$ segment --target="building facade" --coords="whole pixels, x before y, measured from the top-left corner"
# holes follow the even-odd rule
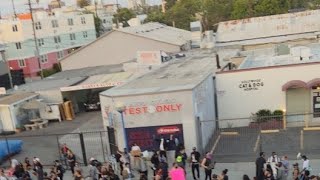
[[[6,19],[0,21],[0,28],[2,33],[0,36],[0,41],[6,45],[6,58],[9,62],[10,67],[14,70],[22,69],[26,77],[33,77],[37,75],[41,68],[44,69],[48,69],[53,68],[54,64],[56,64],[65,56],[70,53],[75,49],[96,40],[96,35],[93,16],[92,14],[85,14],[77,12],[66,12],[61,9],[56,9],[51,12],[39,11],[34,13],[35,32],[37,37],[37,44],[39,48],[39,62],[36,55],[36,46],[33,37],[33,31],[31,18],[31,14],[23,14],[14,19]]]

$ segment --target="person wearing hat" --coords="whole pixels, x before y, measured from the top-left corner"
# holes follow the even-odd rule
[[[190,161],[191,165],[192,173],[194,180],[199,179],[200,179],[200,174],[199,170],[200,162],[200,154],[196,149],[196,147],[194,147],[190,157],[191,157],[191,161],[190,159],[191,163]],[[197,177],[196,179],[195,172],[196,170],[197,172]]]
[[[89,163],[90,164],[89,167],[89,176],[91,180],[98,180],[99,178],[99,173],[97,168],[94,164],[94,161],[96,161],[95,158],[90,158]]]

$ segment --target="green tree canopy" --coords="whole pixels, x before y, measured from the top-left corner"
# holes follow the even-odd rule
[[[86,6],[89,6],[90,4],[90,0],[77,0],[77,7],[78,5],[81,9],[82,8]]]
[[[136,17],[136,15],[134,11],[127,8],[121,8],[120,10],[119,8],[116,14],[114,14],[113,22],[116,23],[117,23],[118,20],[121,24],[122,22],[124,27],[130,26],[129,25],[127,21],[131,19]]]

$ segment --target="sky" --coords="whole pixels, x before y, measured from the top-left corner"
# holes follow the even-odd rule
[[[12,3],[11,1],[13,0],[0,0],[0,11],[2,15],[6,15],[14,13],[13,12]],[[28,0],[14,0],[15,5],[17,13],[21,13],[26,11],[28,8],[26,4],[27,4]],[[47,4],[52,0],[39,0],[39,6],[43,7],[47,7]],[[64,2],[69,6],[70,5],[75,5],[76,1],[77,0],[61,0]],[[162,0],[147,0],[148,3],[153,4],[160,4],[158,3]],[[120,4],[125,7],[127,4],[127,0],[118,0],[119,4]],[[114,3],[114,4],[118,1],[116,0],[102,0],[104,4],[105,3]],[[36,5],[36,0],[32,0],[30,1],[34,3],[33,7],[38,7],[37,3]]]

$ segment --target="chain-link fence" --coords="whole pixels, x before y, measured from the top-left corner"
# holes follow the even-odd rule
[[[245,162],[254,160],[261,151],[271,154],[271,152],[276,152],[280,155],[286,155],[293,158],[300,152],[304,154],[308,154],[313,158],[320,158],[320,145],[318,145],[317,140],[320,135],[320,119],[317,114],[309,113],[304,114],[296,114],[272,116],[255,116],[248,118],[222,119],[220,120],[202,121],[200,126],[205,126],[209,124],[215,123],[217,128],[214,133],[212,133],[211,139],[206,145],[205,151],[212,151],[219,162]]]
[[[115,144],[109,142],[108,137],[108,131],[99,131],[95,132],[70,133],[66,134],[52,134],[40,135],[22,136],[16,135],[8,136],[4,136],[0,137],[0,141],[7,142],[3,144],[6,146],[6,152],[11,155],[15,154],[14,158],[22,162],[26,156],[30,159],[34,157],[40,158],[42,164],[47,165],[52,165],[55,160],[62,160],[62,162],[65,162],[64,158],[61,151],[63,144],[66,144],[69,149],[74,153],[76,157],[76,161],[80,164],[88,165],[88,160],[92,157],[102,162],[108,162],[110,159],[110,154],[114,153],[118,148]],[[15,152],[14,153],[14,149],[10,149],[10,145],[9,145],[12,140],[21,140],[23,144],[22,149],[19,153]]]

